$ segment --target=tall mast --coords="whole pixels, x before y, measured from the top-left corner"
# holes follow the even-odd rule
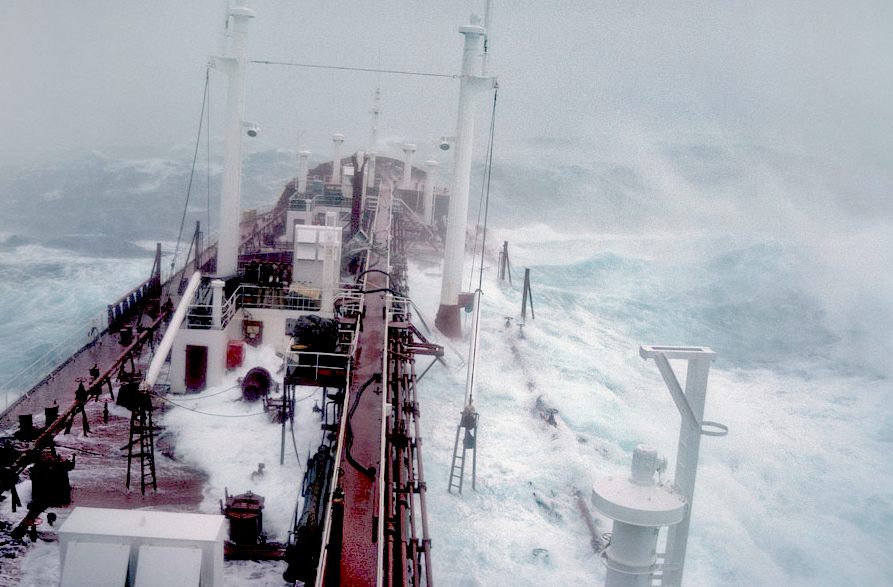
[[[254,14],[252,10],[243,6],[235,6],[228,10],[229,47],[226,56],[212,58],[212,66],[223,71],[228,77],[223,181],[220,207],[219,236],[216,273],[218,277],[228,277],[237,274],[238,256],[238,249],[240,242],[242,142],[242,129],[245,109],[246,75],[248,57],[247,44],[247,26]]]
[[[444,258],[441,298],[435,322],[440,331],[451,338],[458,338],[461,334],[459,297],[463,267],[474,132],[477,95],[491,84],[491,80],[481,76],[481,42],[487,31],[480,24],[480,19],[473,15],[470,24],[459,28],[459,32],[465,36],[459,99],[456,148],[450,191],[450,197]]]
[[[490,43],[491,21],[491,0],[486,0],[485,3],[484,18],[483,25],[485,29],[485,33],[483,45],[482,66],[482,75],[487,76],[489,72],[489,58]]]

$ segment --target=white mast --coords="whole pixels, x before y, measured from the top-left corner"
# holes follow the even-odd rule
[[[230,22],[229,31],[230,45],[227,57],[212,58],[212,66],[225,72],[228,77],[223,181],[220,208],[219,235],[216,276],[229,277],[237,273],[241,210],[240,195],[241,187],[242,131],[245,108],[246,74],[248,54],[247,47],[247,26],[254,13],[251,9],[241,6],[229,8],[228,15]]]
[[[486,32],[480,24],[480,19],[473,15],[470,24],[459,28],[459,32],[465,36],[459,100],[456,148],[450,191],[450,200],[444,258],[441,299],[435,323],[442,333],[454,339],[461,335],[459,299],[463,266],[474,131],[477,94],[491,85],[491,80],[480,76],[480,64],[481,42]]]
[[[381,110],[380,104],[381,100],[381,89],[380,84],[376,87],[374,105],[371,112],[373,115],[373,121],[370,144],[368,151],[368,160],[365,174],[366,176],[365,187],[372,188],[375,184],[375,170],[376,162],[377,140],[378,127]]]

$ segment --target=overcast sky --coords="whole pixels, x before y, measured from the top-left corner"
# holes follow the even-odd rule
[[[495,0],[491,43],[494,68],[500,79],[499,136],[504,145],[548,139],[582,145],[616,133],[637,132],[674,136],[692,133],[797,148],[834,160],[853,160],[879,167],[893,162],[893,3],[888,0],[703,2],[574,1],[522,2]],[[197,127],[208,55],[219,51],[224,1],[155,0],[6,1],[0,32],[0,155],[6,161],[73,150],[126,152],[191,144]],[[455,73],[459,67],[462,40],[456,29],[474,12],[483,13],[482,1],[411,0],[316,2],[253,0],[257,16],[251,25],[250,56],[258,59]],[[248,118],[258,121],[263,130],[254,147],[296,148],[300,132],[304,143],[323,149],[333,131],[345,132],[349,148],[366,147],[376,75],[252,65],[250,72]],[[440,134],[454,134],[457,82],[443,79],[383,76],[382,140],[385,146],[409,139],[428,149]],[[212,73],[212,114],[223,108],[223,75]],[[211,132],[222,134],[218,119]]]

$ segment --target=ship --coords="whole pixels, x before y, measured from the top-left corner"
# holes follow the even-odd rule
[[[223,561],[262,561],[264,571],[294,585],[433,585],[418,385],[423,356],[443,363],[444,348],[420,330],[407,283],[408,254],[438,256],[446,245],[457,251],[460,272],[465,244],[465,223],[442,221],[446,216],[466,217],[473,123],[466,96],[460,104],[469,121],[453,141],[464,182],[465,208],[447,212],[458,200],[412,163],[413,145],[404,146],[404,161],[362,150],[345,157],[340,150],[345,136],[334,134],[332,159],[310,169],[308,151],[299,152],[298,171],[268,211],[241,210],[242,138],[257,136],[257,126],[244,121],[248,30],[255,11],[236,4],[226,15],[227,51],[209,64],[228,79],[227,120],[218,239],[208,243],[198,222],[183,263],[165,275],[159,242],[149,277],[109,305],[104,324],[92,330],[90,340],[3,411],[2,490],[18,523],[6,523],[9,558],[28,559],[25,543],[43,540],[58,544],[61,585],[216,585],[224,581]],[[191,414],[226,422],[205,449],[214,464],[189,463],[173,457],[185,440]],[[466,39],[463,87],[477,79],[470,72],[479,56],[485,29],[476,21],[460,30]],[[459,337],[460,292],[453,291],[437,320],[448,336]],[[220,470],[240,469],[244,487],[218,487]],[[201,513],[211,491],[220,508],[217,514]],[[24,500],[17,489],[24,477],[30,483]],[[14,582],[16,566],[3,574]]]
[[[413,165],[414,145],[402,144],[403,159],[334,133],[328,160],[310,166],[310,152],[298,150],[294,177],[272,195],[272,207],[241,210],[240,141],[259,135],[258,125],[244,120],[244,71],[252,11],[238,4],[226,14],[228,49],[211,61],[216,74],[227,78],[230,90],[220,235],[212,239],[206,223],[188,231],[179,265],[166,272],[167,252],[158,246],[147,278],[110,303],[87,340],[3,413],[1,584],[250,584],[379,585],[596,583],[605,574],[609,585],[680,585],[700,440],[726,434],[727,426],[705,419],[704,400],[713,352],[709,347],[641,345],[637,354],[669,392],[664,401],[682,423],[674,482],[666,482],[668,461],[650,447],[634,447],[608,423],[617,412],[612,394],[596,431],[574,429],[561,411],[561,381],[543,358],[557,352],[538,345],[530,284],[494,287],[499,302],[521,301],[522,316],[481,314],[482,279],[476,273],[465,288],[458,276],[477,254],[478,231],[468,226],[468,198],[475,110],[496,97],[498,84],[487,68],[488,23],[473,19],[459,30],[464,40],[458,119],[455,136],[441,136],[434,146],[453,158],[449,189],[436,185],[434,165]],[[524,414],[478,413],[475,361],[492,350],[497,338],[506,353],[494,368],[528,396]],[[474,266],[478,271],[499,267],[500,283],[509,273],[507,244],[488,240]],[[530,433],[495,438],[503,420],[523,420]],[[439,401],[457,388],[443,383],[463,378],[466,395]],[[516,459],[487,459],[497,442]],[[621,450],[633,454],[632,471],[620,470]],[[488,347],[478,346],[480,323],[491,330]],[[709,523],[702,543],[723,544]],[[585,349],[578,331],[558,335]],[[585,465],[599,480],[590,486],[579,472]],[[625,389],[607,377],[593,387]],[[488,445],[478,462],[479,431]],[[500,512],[504,499],[524,506]],[[522,458],[537,463],[519,475]],[[595,326],[579,315],[579,330]],[[511,516],[517,525],[495,526]],[[421,304],[416,283],[428,298]],[[437,507],[438,525],[428,517]]]

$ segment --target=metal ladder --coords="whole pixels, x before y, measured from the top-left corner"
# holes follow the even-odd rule
[[[145,495],[147,485],[151,484],[153,490],[157,490],[157,486],[154,453],[154,428],[152,418],[152,409],[151,400],[148,394],[141,393],[139,400],[139,407],[133,410],[131,416],[129,441],[128,446],[128,463],[126,483],[126,488],[130,488],[132,466],[134,457],[138,457],[140,461],[140,483],[141,493]],[[134,446],[139,443],[139,452],[134,453]]]
[[[464,479],[464,471],[467,451],[472,451],[472,489],[475,489],[476,477],[476,444],[479,415],[470,404],[462,411],[460,422],[457,427],[448,490],[451,494],[454,489],[461,495]],[[459,446],[461,435],[462,443],[461,452]]]

